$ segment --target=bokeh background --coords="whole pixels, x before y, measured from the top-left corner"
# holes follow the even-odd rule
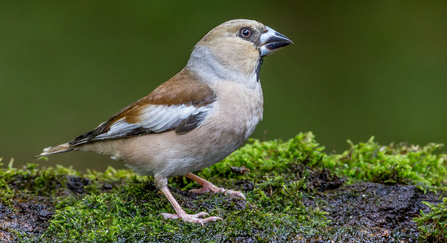
[[[79,134],[90,130],[122,108],[149,93],[184,67],[195,44],[212,28],[225,21],[236,18],[245,18],[258,20],[291,38],[296,43],[266,58],[260,74],[265,98],[264,121],[259,125],[253,137],[267,140],[279,138],[286,140],[300,132],[312,131],[328,152],[340,152],[348,148],[347,139],[357,142],[366,141],[373,135],[379,143],[404,142],[423,145],[430,142],[447,143],[447,1],[391,1],[387,0],[367,1],[223,1],[157,1],[143,0],[121,1],[102,0],[90,1],[31,1],[1,0],[0,5],[0,156],[6,164],[12,156],[16,167],[30,162],[45,147],[69,141]],[[45,166],[59,164],[76,168],[104,170],[109,164],[120,169],[123,165],[106,157],[90,153],[69,153],[50,157],[49,161],[38,161]]]

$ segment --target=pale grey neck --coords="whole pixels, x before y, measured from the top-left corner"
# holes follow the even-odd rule
[[[242,84],[249,88],[255,88],[259,83],[257,79],[256,69],[255,67],[253,73],[245,74],[238,70],[237,65],[233,66],[226,64],[221,63],[222,58],[216,58],[212,51],[205,46],[196,46],[191,54],[189,61],[188,59],[187,68],[192,71],[204,82],[215,82],[221,80],[229,80],[237,82]]]

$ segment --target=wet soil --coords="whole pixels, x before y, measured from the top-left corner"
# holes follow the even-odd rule
[[[430,210],[427,206],[421,202],[425,201],[435,204],[440,203],[439,196],[430,192],[424,193],[414,186],[394,185],[388,185],[373,183],[360,182],[352,185],[346,186],[333,190],[328,190],[322,193],[318,193],[315,197],[324,201],[326,205],[322,206],[323,210],[329,213],[327,217],[331,221],[330,228],[352,227],[358,234],[363,234],[362,239],[370,238],[371,242],[393,242],[397,240],[400,242],[417,242],[419,232],[417,225],[412,219],[420,214],[421,210],[426,213]],[[306,199],[305,205],[311,205],[315,206],[316,199]]]
[[[32,196],[16,196],[12,202],[5,203],[0,201],[0,242],[16,242],[16,232],[27,235],[30,237],[37,237],[45,231],[53,214],[55,209],[53,200],[46,197]]]

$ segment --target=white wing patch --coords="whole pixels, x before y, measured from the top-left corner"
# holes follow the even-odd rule
[[[124,118],[122,118],[111,125],[110,129],[107,133],[103,133],[96,136],[95,139],[101,140],[104,139],[109,139],[121,137],[135,129],[141,126],[139,126],[134,124],[130,124],[125,121]]]
[[[181,104],[182,105],[173,105],[169,106],[165,105],[151,105],[142,110],[141,121],[135,124],[126,122],[124,117],[112,124],[109,131],[105,133],[97,135],[94,139],[110,139],[124,136],[133,130],[139,128],[145,128],[157,133],[167,131],[175,128],[185,119],[192,115],[196,115],[202,112],[208,113],[212,107],[212,104],[206,106],[198,107]]]
[[[147,128],[155,132],[162,132],[167,130],[173,128],[177,127],[181,121],[187,118],[191,115],[195,115],[200,112],[209,110],[209,107],[202,107],[198,108],[193,106],[188,106],[181,104],[183,105],[177,105],[167,106],[163,105],[153,106],[152,105],[144,109],[142,116],[142,122],[136,123],[144,128]]]

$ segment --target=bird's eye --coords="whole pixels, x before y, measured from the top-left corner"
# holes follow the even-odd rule
[[[239,32],[239,36],[244,38],[248,38],[251,37],[252,33],[252,30],[249,28],[241,28]]]

